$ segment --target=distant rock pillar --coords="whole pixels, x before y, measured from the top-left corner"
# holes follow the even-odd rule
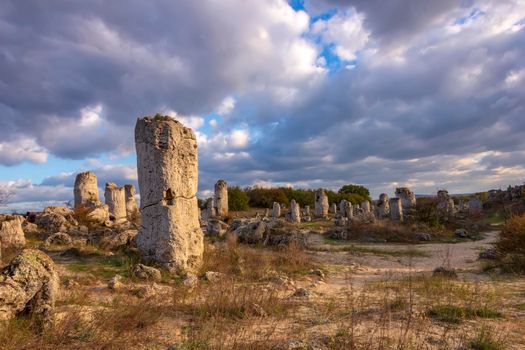
[[[119,187],[113,183],[106,183],[104,196],[105,198],[105,202],[108,207],[110,218],[114,220],[116,223],[120,223],[126,221],[127,216],[126,207],[126,199],[125,190],[123,187]]]
[[[196,271],[201,264],[204,247],[202,231],[199,224],[197,199],[198,171],[198,155],[196,138],[192,130],[171,118],[157,115],[153,118],[147,117],[137,120],[135,132],[138,178],[141,201],[141,227],[136,239],[139,251],[144,258],[154,260],[174,272]]]
[[[315,216],[320,217],[326,217],[328,214],[329,207],[328,198],[324,190],[320,189],[315,192]]]
[[[77,207],[82,205],[89,208],[97,207],[101,204],[100,202],[99,195],[97,178],[94,172],[89,171],[77,174],[74,185],[74,206]]]
[[[361,202],[361,208],[364,214],[366,214],[370,213],[371,209],[370,211],[370,202],[368,200]]]
[[[290,218],[292,222],[300,223],[301,222],[301,218],[300,207],[298,203],[294,200],[292,199],[291,203],[290,204]]]
[[[135,187],[131,184],[127,184],[124,186],[125,192],[126,211],[128,218],[132,218],[138,211],[136,199],[136,192]]]
[[[402,202],[400,198],[394,197],[395,198],[390,198],[389,202],[390,210],[390,217],[392,221],[403,221],[403,209]]]
[[[387,194],[386,193],[382,193],[379,197],[379,199],[376,206],[376,216],[380,219],[384,218],[388,218],[390,215],[390,211],[389,198]]]
[[[272,217],[275,218],[279,218],[281,215],[281,207],[279,203],[275,202],[273,204],[272,213]]]
[[[221,216],[219,217],[224,217],[228,215],[228,193],[227,182],[221,179],[216,182],[215,186],[214,199],[214,203],[216,210],[216,215]]]

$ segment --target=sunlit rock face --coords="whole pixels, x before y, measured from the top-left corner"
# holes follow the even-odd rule
[[[203,234],[199,224],[197,199],[198,163],[197,141],[193,131],[171,118],[157,115],[156,117],[139,118],[136,123],[135,132],[138,178],[141,201],[141,227],[136,239],[138,248],[143,257],[153,260],[177,273],[196,270],[201,265],[203,250]]]
[[[329,207],[328,197],[323,189],[320,189],[315,192],[315,216],[320,217],[325,217],[328,215]]]
[[[87,172],[79,173],[76,177],[74,187],[74,203],[75,207],[84,206],[90,208],[99,206],[101,204],[99,198],[98,185],[97,178],[94,172],[89,171]]]
[[[214,189],[214,204],[216,211],[216,215],[222,217],[226,217],[228,214],[228,189],[226,181],[221,179],[216,182]]]

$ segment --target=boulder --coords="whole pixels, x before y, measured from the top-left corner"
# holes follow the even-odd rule
[[[3,248],[3,249],[12,248],[20,248],[25,246],[26,242],[24,232],[22,228],[22,222],[25,221],[23,217],[18,215],[0,215],[0,242]]]
[[[19,313],[25,310],[29,310],[34,318],[40,326],[44,327],[48,325],[52,322],[52,313],[58,292],[59,284],[59,278],[55,268],[54,262],[44,253],[35,249],[26,249],[11,261],[9,265],[4,268],[0,276],[0,321],[6,321],[14,317]]]
[[[151,281],[160,282],[162,277],[161,274],[160,270],[157,269],[152,267],[141,264],[135,264],[131,269],[131,273],[133,277],[137,278]]]

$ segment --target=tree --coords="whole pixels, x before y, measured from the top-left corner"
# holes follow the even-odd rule
[[[347,184],[340,188],[338,192],[340,194],[349,194],[358,195],[365,199],[366,199],[370,200],[370,194],[369,190],[365,187],[360,185],[352,184]]]
[[[7,206],[8,203],[13,194],[7,190],[3,189],[0,189],[0,207],[4,207]]]
[[[237,211],[247,210],[249,207],[249,198],[247,194],[243,190],[238,187],[229,187],[228,190],[228,206],[230,210]]]

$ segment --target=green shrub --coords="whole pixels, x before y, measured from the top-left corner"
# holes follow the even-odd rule
[[[228,206],[230,210],[237,211],[241,211],[249,209],[249,198],[247,194],[243,190],[238,187],[229,187],[228,190]]]
[[[506,272],[525,273],[525,214],[518,216],[514,216],[509,219],[503,227],[500,236],[499,240],[496,244],[496,248],[502,256],[502,260],[503,268]]]

